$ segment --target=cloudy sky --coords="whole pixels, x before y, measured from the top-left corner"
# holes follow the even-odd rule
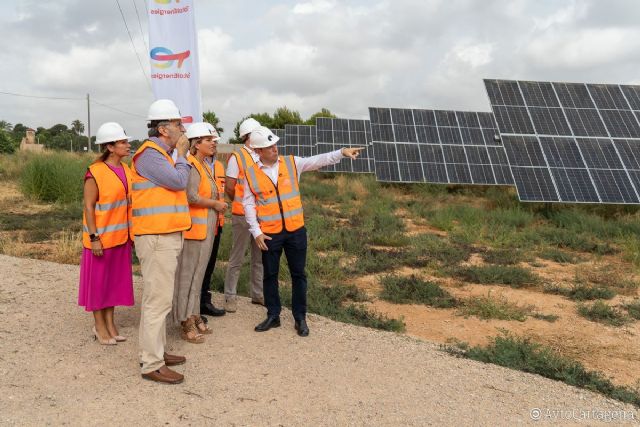
[[[487,78],[640,84],[640,7],[637,0],[298,0],[194,0],[200,59],[203,109],[215,111],[222,120],[226,140],[238,120],[252,112],[272,112],[283,104],[300,112],[305,117],[325,106],[342,118],[368,118],[368,106],[383,106],[490,111],[482,79]],[[144,137],[146,110],[154,98],[134,52],[115,0],[4,0],[0,6],[0,91],[36,96],[82,98],[89,92],[93,100],[130,113],[126,114],[94,103],[91,107],[92,133],[104,121],[118,121],[136,138]],[[0,119],[35,127],[81,120],[86,123],[86,100],[51,100],[0,95]],[[148,77],[149,67],[146,44],[148,40],[145,0],[119,0]],[[135,5],[142,21],[137,20]]]

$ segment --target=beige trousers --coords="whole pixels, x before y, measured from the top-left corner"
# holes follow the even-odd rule
[[[140,262],[144,285],[141,307],[141,314],[139,336],[140,357],[142,364],[141,373],[149,373],[158,369],[164,365],[164,356],[166,341],[166,322],[167,316],[171,310],[174,291],[174,283],[178,259],[183,243],[182,231],[168,234],[156,235],[144,235],[135,237],[135,249]]]
[[[263,275],[262,252],[255,242],[255,240],[249,230],[249,226],[244,216],[232,215],[232,228],[233,238],[225,280],[225,296],[227,299],[236,297],[237,291],[237,286],[242,266],[248,246],[251,245],[250,293],[251,298],[259,298],[263,297]]]

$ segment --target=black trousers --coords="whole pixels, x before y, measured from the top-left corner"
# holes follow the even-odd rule
[[[222,231],[222,227],[218,227],[218,231],[216,236],[215,236],[211,254],[205,273],[201,287],[201,297],[200,304],[201,308],[206,304],[212,302],[212,295],[210,290],[210,286],[213,272],[215,268],[216,261],[219,248]]]
[[[262,259],[264,271],[264,277],[263,281],[265,304],[267,308],[267,315],[276,317],[280,315],[281,305],[278,288],[278,280],[280,261],[283,249],[286,257],[292,281],[292,310],[295,321],[305,319],[307,308],[307,280],[305,272],[307,245],[307,237],[306,228],[303,227],[293,232],[284,231],[277,234],[267,234],[272,240],[265,240],[268,250],[262,252]]]

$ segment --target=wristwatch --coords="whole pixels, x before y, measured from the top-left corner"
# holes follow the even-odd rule
[[[92,234],[94,233],[90,234],[89,233],[89,237],[91,242],[95,242],[100,240],[100,238],[99,234]]]

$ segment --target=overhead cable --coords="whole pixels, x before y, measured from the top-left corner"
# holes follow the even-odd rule
[[[151,85],[142,63],[140,56],[137,51],[133,38],[129,29],[122,9],[120,5],[119,0],[115,0],[127,32],[130,39],[131,45],[138,60],[139,65],[145,79],[148,85],[150,90],[152,90]]]

